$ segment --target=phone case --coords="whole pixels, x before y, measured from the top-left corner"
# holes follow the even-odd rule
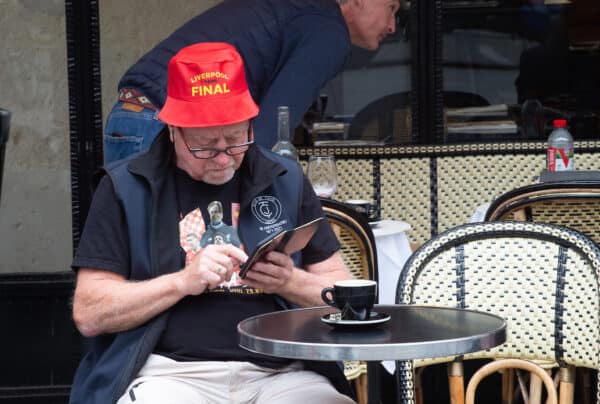
[[[296,228],[282,231],[260,242],[250,255],[248,260],[240,267],[239,276],[244,279],[248,270],[267,253],[274,250],[285,254],[290,255],[300,250],[306,246],[317,230],[323,218],[321,217],[306,223]]]

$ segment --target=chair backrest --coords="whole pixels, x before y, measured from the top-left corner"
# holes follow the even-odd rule
[[[435,237],[419,248],[406,263],[399,278],[396,303],[438,305],[467,308],[489,312],[502,316],[507,320],[507,340],[503,345],[489,350],[465,355],[465,358],[515,358],[552,361],[562,365],[572,365],[598,369],[600,365],[600,251],[593,241],[579,232],[559,226],[537,223],[504,221],[506,222],[487,222],[458,226]],[[401,396],[410,401],[412,396],[412,371],[410,362],[397,363]]]
[[[495,199],[486,213],[485,221],[509,220],[529,221],[556,224],[577,230],[585,234],[597,243],[600,243],[600,182],[592,181],[573,181],[569,182],[555,182],[534,184],[515,189],[504,194]]]
[[[331,225],[341,245],[340,251],[346,266],[355,278],[378,280],[377,257],[374,236],[366,218],[353,209],[342,203],[331,199],[321,198],[322,207],[326,217]]]

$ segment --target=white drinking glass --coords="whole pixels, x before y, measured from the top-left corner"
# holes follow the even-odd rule
[[[330,198],[335,192],[337,188],[337,178],[335,158],[332,156],[310,156],[309,159],[307,169],[307,176],[311,183],[316,194],[321,197]]]

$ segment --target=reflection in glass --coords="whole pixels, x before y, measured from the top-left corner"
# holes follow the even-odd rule
[[[541,103],[536,99],[528,99],[523,103],[521,113],[521,128],[524,139],[540,139],[544,137],[545,131],[544,111]]]
[[[575,139],[598,137],[600,105],[600,79],[597,73],[600,69],[600,10],[597,1],[584,0],[575,2],[566,0],[542,1],[535,0],[509,1],[462,1],[444,0],[443,71],[444,91],[459,90],[479,95],[488,100],[491,106],[507,106],[505,115],[481,114],[469,120],[465,130],[454,136],[453,142],[518,140],[531,139],[544,140],[546,136],[543,120],[568,119],[572,124]],[[498,130],[502,124],[507,130]]]
[[[401,2],[403,7],[397,16],[395,33],[385,38],[377,51],[368,51],[354,47],[351,56],[344,69],[323,88],[321,94],[327,96],[327,107],[320,109],[316,105],[308,116],[309,120],[318,115],[317,130],[313,132],[312,140],[317,144],[323,145],[327,142],[343,142],[357,144],[390,144],[410,142],[411,117],[410,102],[406,102],[411,91],[411,46],[408,36],[409,2]],[[390,100],[398,94],[402,94],[398,99]]]

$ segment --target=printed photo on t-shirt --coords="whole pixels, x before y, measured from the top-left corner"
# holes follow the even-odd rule
[[[199,253],[210,244],[231,244],[245,251],[244,247],[240,240],[237,230],[240,210],[240,203],[231,203],[231,226],[225,223],[223,219],[224,210],[221,201],[212,201],[207,208],[209,218],[206,222],[199,207],[191,211],[180,220],[179,225],[180,244],[186,255],[186,259],[185,264],[188,265],[194,258]],[[253,294],[262,293],[262,291],[241,284],[241,280],[239,277],[239,266],[234,268],[233,274],[229,282],[224,282],[217,288],[208,291],[211,293],[221,293],[225,292],[230,293]]]
[[[237,229],[232,226],[230,226],[223,222],[223,208],[221,202],[217,201],[214,201],[209,204],[207,209],[210,217],[210,221],[200,239],[200,247],[203,248],[211,244],[232,244],[237,247],[240,247],[241,243],[237,233]]]

